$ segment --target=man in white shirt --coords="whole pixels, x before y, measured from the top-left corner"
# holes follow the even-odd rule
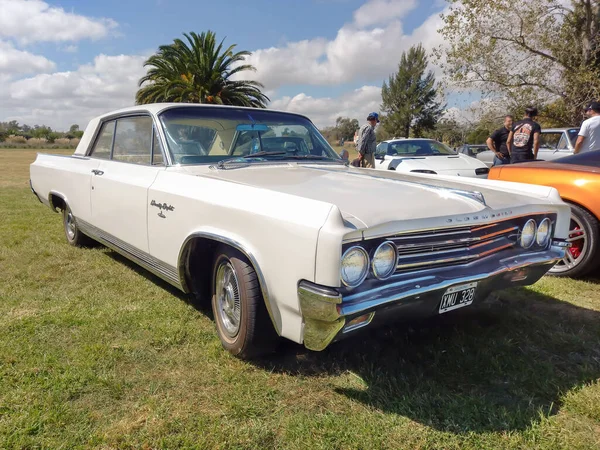
[[[600,102],[591,102],[585,110],[586,115],[588,118],[582,123],[575,146],[574,153],[600,150]]]

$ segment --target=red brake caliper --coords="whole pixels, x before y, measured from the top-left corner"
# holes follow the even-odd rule
[[[584,245],[583,239],[579,239],[573,242],[572,241],[572,245],[569,249],[573,258],[577,259],[580,255],[583,248],[583,243]],[[576,226],[570,234],[570,238],[579,237],[582,233],[582,232],[579,227],[580,226]]]

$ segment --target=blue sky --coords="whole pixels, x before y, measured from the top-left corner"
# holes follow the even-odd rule
[[[236,0],[207,1],[203,0],[114,0],[92,1],[70,0],[0,0],[0,82],[7,88],[0,91],[0,121],[15,119],[23,123],[44,123],[60,130],[76,122],[85,122],[95,115],[133,103],[137,80],[144,72],[142,62],[162,44],[168,44],[184,32],[212,30],[228,44],[236,43],[238,48],[253,51],[249,61],[259,69],[249,77],[263,82],[272,107],[306,113],[321,127],[333,123],[338,114],[362,119],[370,110],[377,110],[381,101],[379,91],[382,83],[396,67],[402,51],[421,41],[427,50],[442,44],[436,30],[440,23],[439,15],[447,5],[441,0],[255,0],[251,2]],[[464,96],[449,96],[449,105],[466,101]]]

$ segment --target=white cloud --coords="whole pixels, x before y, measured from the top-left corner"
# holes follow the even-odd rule
[[[14,75],[44,72],[53,70],[56,66],[53,62],[42,56],[19,50],[13,47],[10,43],[6,42],[0,41],[0,74],[7,78]]]
[[[294,112],[306,115],[319,127],[328,126],[334,124],[337,117],[344,117],[357,118],[359,122],[363,122],[371,111],[378,111],[381,103],[381,88],[377,86],[368,86],[368,85],[343,94],[337,98],[323,97],[317,98],[301,93],[293,97],[286,96],[275,100],[270,104],[270,108],[286,111]]]
[[[0,37],[13,38],[24,44],[45,41],[59,42],[64,41],[74,41],[86,38],[96,39],[104,37],[118,25],[114,20],[101,18],[90,18],[73,13],[67,12],[62,8],[51,6],[42,0],[0,0]]]
[[[353,15],[355,24],[360,28],[384,23],[401,18],[417,6],[416,0],[370,0],[355,11]]]
[[[285,84],[333,85],[357,81],[369,83],[377,81],[379,83],[396,70],[401,54],[415,44],[422,43],[426,50],[431,50],[442,43],[442,38],[436,31],[442,23],[438,13],[432,15],[409,35],[405,34],[403,29],[402,16],[416,6],[416,2],[411,0],[371,0],[354,12],[355,20],[339,29],[335,38],[329,41],[321,38],[288,43],[284,46],[257,50],[245,61],[257,67],[256,73],[244,73],[239,76],[254,79],[263,83],[267,89],[276,89]],[[383,27],[370,28],[369,25],[385,23]]]
[[[362,122],[370,111],[378,111],[381,103],[381,82],[396,70],[401,53],[420,41],[428,50],[442,43],[437,30],[441,21],[437,12],[409,34],[404,33],[403,22],[407,13],[417,6],[416,0],[370,0],[354,12],[353,21],[340,28],[333,39],[318,38],[288,43],[282,46],[256,50],[248,61],[259,69],[256,73],[243,73],[240,77],[257,79],[265,84],[265,92],[272,100],[270,108],[299,112],[307,115],[320,126],[332,125],[338,116],[357,118]],[[1,120],[16,119],[23,123],[44,123],[58,129],[68,128],[72,123],[78,123],[83,128],[89,119],[101,113],[133,104],[139,78],[145,74],[143,64],[146,56],[127,55],[113,56],[99,55],[90,63],[71,71],[41,74],[10,83],[1,68],[2,47],[0,47],[0,81],[5,81],[5,89],[0,90]],[[39,0],[20,2],[13,0],[0,0],[0,36],[9,36],[22,43],[44,40],[64,42],[84,38],[97,38],[107,35],[117,24],[111,20],[86,18],[49,5]],[[277,89],[284,85],[341,85],[346,83],[364,86],[335,97],[314,97],[305,93],[287,97],[276,98]],[[53,69],[52,62],[40,57],[47,62],[37,60],[38,66],[29,72],[43,72]],[[14,9],[26,10],[34,25],[28,23],[23,12]],[[62,51],[76,51],[76,46],[64,45]],[[33,58],[37,57],[26,52],[19,52]],[[23,25],[18,27],[12,24],[19,22]],[[9,15],[7,5],[12,8]]]
[[[76,45],[68,45],[66,46],[61,48],[61,51],[68,53],[76,53],[78,50],[78,46]]]
[[[58,129],[68,128],[72,123],[77,123],[83,128],[92,117],[114,109],[133,105],[138,81],[145,73],[143,63],[147,57],[126,55],[112,56],[100,55],[95,58],[93,63],[80,66],[76,71],[58,72],[50,74],[42,74],[13,82],[9,86],[7,95],[3,98],[0,93],[0,101],[6,109],[6,115],[10,120],[14,119],[24,123],[36,124],[46,124]]]

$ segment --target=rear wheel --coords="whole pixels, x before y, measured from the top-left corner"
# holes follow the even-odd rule
[[[581,207],[577,205],[571,204],[571,217],[569,235],[567,240],[571,243],[571,247],[567,249],[565,257],[552,268],[549,273],[556,276],[580,277],[587,274],[599,266],[600,262],[600,224],[597,218]]]
[[[70,245],[77,246],[77,247],[90,246],[94,244],[94,241],[79,230],[76,220],[71,210],[68,205],[66,205],[62,210],[64,230],[67,241]]]
[[[234,355],[243,359],[255,357],[273,350],[279,341],[267,312],[256,272],[247,259],[239,252],[229,247],[220,247],[216,253],[213,272],[212,293],[212,307],[218,334],[224,348]]]

